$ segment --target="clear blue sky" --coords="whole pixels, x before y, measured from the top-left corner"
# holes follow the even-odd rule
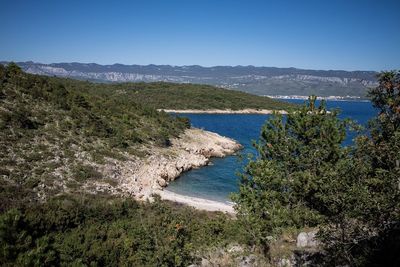
[[[400,69],[400,0],[336,0],[250,1],[199,0],[175,1],[171,0],[113,1],[83,1],[0,0],[0,60],[26,61],[30,60],[43,63],[62,62],[93,62],[103,64],[121,63],[126,64],[144,64],[201,65],[205,66],[222,65],[244,65],[290,67],[317,69],[376,70]]]

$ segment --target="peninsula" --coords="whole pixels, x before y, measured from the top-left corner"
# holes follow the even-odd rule
[[[163,111],[167,113],[171,113],[190,114],[271,114],[276,113],[283,114],[287,114],[287,111],[283,110],[279,110],[259,109],[242,109],[238,110],[224,109],[186,109],[182,110],[168,109],[158,109],[158,111]]]

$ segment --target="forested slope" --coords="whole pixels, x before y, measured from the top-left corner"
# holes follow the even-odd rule
[[[132,103],[143,104],[149,107],[160,109],[228,109],[237,110],[250,108],[255,109],[267,109],[271,110],[292,109],[295,105],[265,97],[259,96],[237,91],[224,89],[208,85],[168,83],[163,82],[143,83],[121,83],[115,84],[93,83],[85,82],[69,79],[61,79],[60,77],[59,81],[68,87],[77,88],[84,88],[87,92],[108,97],[115,97],[120,101],[127,103]]]

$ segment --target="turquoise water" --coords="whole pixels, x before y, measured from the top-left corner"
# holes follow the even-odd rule
[[[262,126],[269,115],[229,114],[184,114],[191,119],[192,126],[215,132],[221,135],[235,139],[245,147],[240,151],[239,155],[230,156],[223,158],[212,159],[211,164],[208,166],[192,170],[183,174],[176,180],[170,183],[168,190],[181,194],[220,201],[229,201],[229,194],[236,191],[238,187],[238,179],[237,172],[241,171],[244,165],[244,161],[240,159],[241,157],[245,159],[249,153],[256,153],[252,145],[252,140],[257,140]],[[351,118],[357,121],[361,124],[366,125],[368,120],[377,113],[369,102],[343,101],[327,101],[328,108],[338,108],[342,111],[340,118]],[[289,100],[290,102],[303,103],[303,100]],[[352,136],[349,137],[346,143],[351,143]]]

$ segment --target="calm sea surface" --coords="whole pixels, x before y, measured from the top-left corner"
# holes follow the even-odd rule
[[[245,163],[240,158],[246,159],[249,153],[255,154],[255,151],[252,146],[253,140],[257,140],[260,134],[260,129],[269,115],[221,114],[185,114],[184,116],[189,117],[193,126],[198,128],[202,128],[236,140],[244,146],[244,149],[240,151],[239,155],[230,156],[220,159],[212,159],[212,163],[208,166],[186,172],[168,186],[168,190],[181,194],[220,201],[229,201],[229,194],[236,191],[238,187],[238,179],[237,172],[241,171]],[[327,101],[328,109],[337,108],[341,110],[340,118],[351,118],[361,124],[366,125],[368,120],[377,113],[370,102],[342,101]],[[296,103],[303,103],[303,100],[287,100]],[[350,136],[346,143],[351,142],[352,136]]]

